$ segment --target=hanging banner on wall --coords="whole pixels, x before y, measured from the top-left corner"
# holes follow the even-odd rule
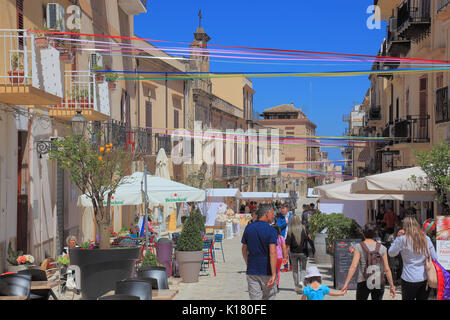
[[[446,270],[450,270],[450,216],[437,216],[436,221],[437,219],[436,241],[438,261]]]

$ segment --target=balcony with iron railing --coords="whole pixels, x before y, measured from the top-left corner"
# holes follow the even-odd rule
[[[394,57],[398,57],[406,55],[409,51],[411,47],[411,43],[410,39],[404,38],[399,35],[397,30],[398,28],[398,17],[391,17],[388,24],[387,29],[387,36],[386,51],[388,56]],[[392,61],[388,61],[383,65],[393,68],[397,68],[400,63],[398,59],[392,59]]]
[[[429,125],[430,115],[422,116],[414,116],[408,115],[406,119],[400,119],[395,121],[392,128],[393,140],[394,144],[405,143],[427,143],[430,141],[429,130]]]
[[[449,99],[448,88],[449,87],[445,87],[436,90],[436,96],[435,117],[435,122],[436,124],[450,121]]]
[[[125,123],[113,120],[110,122],[95,121],[91,123],[92,127],[91,144],[99,146],[111,143],[116,148],[130,152],[137,153],[141,153],[145,154],[152,151],[148,147],[148,139],[152,140],[150,135],[150,138],[146,129],[144,128],[131,127]]]
[[[35,38],[34,34],[26,30],[10,29],[0,29],[0,103],[15,105],[25,105],[29,106],[34,105],[47,108],[47,106],[60,103],[63,95],[63,91],[61,85],[61,75],[60,64],[54,62],[59,60],[59,52],[53,47],[40,48],[35,45]]]
[[[450,19],[450,0],[437,0],[437,13],[436,17],[438,20],[442,20],[446,21],[446,20]]]
[[[421,38],[427,34],[430,30],[431,24],[431,0],[406,0],[397,8],[397,31],[399,36],[405,39],[417,40]]]
[[[98,75],[94,75],[91,71],[65,71],[64,78],[64,82],[65,94],[61,104],[57,105],[48,112],[51,116],[65,120],[70,120],[75,115],[77,111],[81,110],[83,116],[89,121],[103,121],[108,120],[110,113],[110,101],[108,83]]]
[[[381,120],[382,117],[381,112],[381,106],[379,105],[375,105],[377,106],[371,106],[368,113],[368,120],[371,121]]]
[[[118,3],[119,5],[126,14],[131,15],[137,15],[141,13],[146,13],[147,11],[147,0],[119,0]]]

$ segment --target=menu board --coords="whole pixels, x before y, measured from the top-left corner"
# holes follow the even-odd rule
[[[334,243],[334,284],[335,288],[339,290],[343,288],[346,279],[353,259],[353,253],[355,249],[355,245],[362,241],[360,239],[337,239]],[[348,289],[356,289],[357,285],[358,269],[357,269],[348,286]]]

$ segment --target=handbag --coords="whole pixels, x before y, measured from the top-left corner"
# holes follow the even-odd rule
[[[428,244],[427,245],[427,255],[425,261],[425,268],[427,276],[427,287],[432,288],[438,288],[438,278],[436,269],[434,265],[429,251]]]

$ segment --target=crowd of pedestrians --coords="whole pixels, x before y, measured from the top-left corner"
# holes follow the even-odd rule
[[[430,256],[436,260],[437,256],[430,238],[423,233],[420,225],[414,216],[407,214],[407,208],[398,217],[389,206],[381,208],[383,213],[376,218],[383,221],[385,229],[389,232],[399,229],[393,242],[389,249],[381,244],[378,225],[374,223],[366,224],[362,229],[364,239],[354,247],[353,259],[343,287],[340,291],[333,291],[321,283],[321,275],[316,266],[307,268],[308,254],[314,251],[314,244],[309,233],[310,218],[316,211],[313,204],[303,206],[302,214],[297,214],[287,204],[262,204],[255,212],[252,220],[245,229],[242,238],[242,254],[247,267],[246,272],[250,299],[255,300],[265,299],[273,300],[279,290],[280,272],[292,270],[294,291],[304,300],[323,300],[326,295],[335,296],[346,295],[350,281],[358,270],[356,300],[367,300],[370,296],[372,300],[382,300],[385,291],[386,281],[389,286],[389,294],[393,299],[397,294],[387,256],[394,257],[400,254],[403,264],[401,278],[401,291],[403,300],[427,300],[430,292],[427,283],[427,275],[425,267],[425,259]]]

